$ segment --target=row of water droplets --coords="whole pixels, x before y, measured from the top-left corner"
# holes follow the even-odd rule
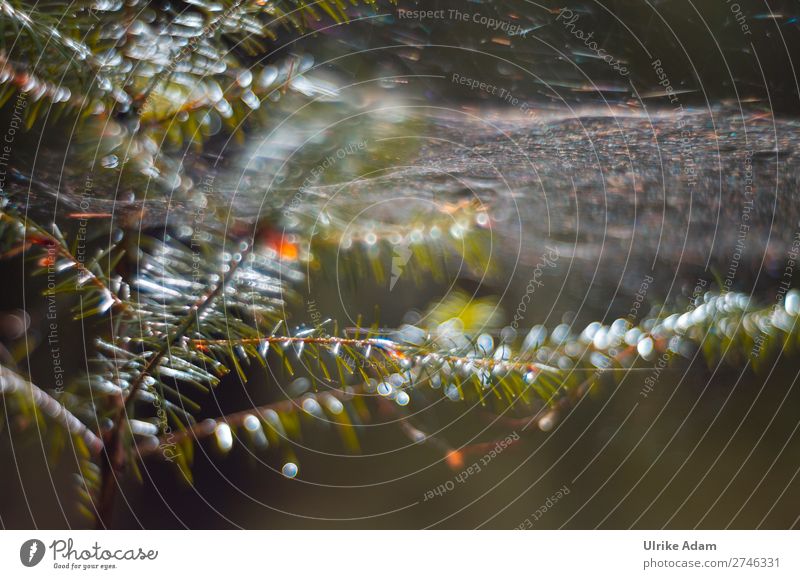
[[[471,378],[488,390],[510,373],[520,373],[525,386],[533,385],[541,371],[559,372],[571,369],[588,356],[592,369],[602,370],[621,360],[621,354],[635,352],[629,359],[631,364],[637,357],[651,362],[662,350],[688,357],[703,339],[724,336],[730,338],[739,330],[754,338],[760,333],[793,332],[800,312],[800,292],[791,289],[784,299],[771,307],[756,309],[751,307],[749,295],[739,293],[707,293],[685,312],[648,317],[636,326],[621,317],[608,324],[592,322],[576,333],[569,324],[559,324],[549,331],[542,324],[532,327],[516,349],[517,333],[510,326],[501,330],[497,339],[489,333],[481,333],[473,339],[464,332],[457,320],[447,320],[432,332],[406,323],[387,338],[364,339],[359,346],[366,360],[377,351],[409,354],[397,356],[397,371],[381,378],[370,378],[364,385],[364,391],[394,401],[400,408],[411,404],[414,388],[427,383],[432,389],[441,390],[446,398],[456,401],[464,398],[453,380],[457,373],[464,381]],[[335,416],[345,410],[342,402],[330,393],[309,393],[301,396],[300,407],[309,415],[325,420],[325,411]],[[261,425],[262,420],[283,432],[278,414],[271,410],[247,416],[242,425],[258,446],[266,446],[266,440]],[[226,452],[233,447],[233,436],[229,424],[212,421],[217,445]],[[289,391],[306,392],[311,384],[305,377],[296,379]],[[281,469],[285,477],[294,478],[299,471],[296,462],[287,462]],[[342,355],[334,339],[329,350],[335,355]]]

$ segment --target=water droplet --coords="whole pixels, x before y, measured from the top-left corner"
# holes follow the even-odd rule
[[[404,377],[398,373],[394,373],[388,377],[387,382],[389,382],[393,387],[398,388],[402,386],[406,381]]]
[[[787,293],[784,304],[784,307],[787,313],[791,316],[797,316],[800,312],[800,293],[796,290],[792,290]]]
[[[679,317],[675,325],[677,332],[684,332],[690,328],[691,324],[691,313],[687,312]]]
[[[630,323],[626,320],[621,318],[614,321],[611,325],[610,329],[611,333],[618,336],[623,336],[628,329]]]
[[[313,415],[317,415],[321,414],[321,408],[318,402],[313,398],[310,397],[303,400],[302,405],[303,409],[308,413]]]
[[[260,428],[260,423],[258,419],[253,415],[247,415],[243,423],[245,429],[250,432],[257,432]]]
[[[228,424],[222,423],[215,428],[215,435],[217,443],[220,449],[225,452],[229,451],[233,445],[233,441],[232,432]]]
[[[680,316],[679,314],[672,314],[665,319],[662,323],[664,329],[668,332],[674,331],[677,322]],[[727,294],[729,296],[733,294]]]
[[[603,326],[598,322],[592,322],[584,329],[580,336],[581,340],[587,342],[591,342],[594,338],[597,333]]]
[[[253,110],[257,110],[260,106],[260,101],[256,95],[252,91],[248,90],[243,93],[240,98],[249,108]]]
[[[396,398],[396,403],[401,406],[406,406],[410,402],[410,398],[408,394],[403,391],[399,391]]]
[[[645,337],[638,342],[637,347],[637,351],[642,358],[647,359],[652,355],[654,348],[654,344],[652,338],[648,337]]]
[[[554,427],[556,420],[556,415],[552,412],[547,412],[538,422],[538,426],[542,432],[549,432]]]
[[[331,396],[325,400],[326,406],[331,413],[337,415],[341,413],[345,409],[341,401]]]
[[[507,364],[501,363],[497,363],[494,367],[492,371],[493,375],[499,378],[503,378],[509,372],[509,368]]]
[[[476,341],[476,346],[479,353],[483,355],[489,355],[492,351],[494,347],[494,341],[492,336],[488,334],[484,333],[479,336]]]
[[[102,166],[109,169],[116,168],[119,164],[119,158],[115,155],[111,154],[104,157],[101,161]]]
[[[526,351],[538,348],[544,344],[547,337],[547,331],[544,325],[536,325],[530,331],[523,342],[521,350]]]
[[[561,324],[556,326],[551,334],[551,341],[556,344],[561,343],[569,337],[570,327],[566,324]]]
[[[456,386],[450,383],[445,389],[445,393],[448,398],[453,401],[460,401],[460,395],[458,390]]]
[[[242,87],[245,88],[249,87],[252,82],[253,78],[252,71],[245,69],[240,72],[237,76],[237,84]]]
[[[306,377],[300,377],[295,380],[291,382],[287,389],[288,393],[292,396],[298,396],[308,391],[311,386],[311,381]]]
[[[598,368],[607,368],[612,363],[609,357],[599,352],[592,352],[590,356],[590,360],[591,364]]]
[[[381,382],[377,388],[377,392],[382,396],[388,396],[392,393],[393,389],[391,385],[386,382]]]
[[[506,361],[510,360],[512,353],[510,347],[506,345],[502,345],[498,347],[494,354],[494,359],[500,361]]]
[[[516,330],[511,326],[507,326],[502,329],[500,333],[500,337],[503,343],[508,344],[513,343],[517,336]]]
[[[233,109],[229,102],[224,98],[218,101],[214,104],[216,110],[222,118],[228,119],[233,116]]]
[[[611,344],[611,340],[608,331],[606,327],[601,327],[595,334],[592,340],[594,347],[599,350],[604,350],[608,348]]]
[[[633,328],[627,331],[625,337],[625,343],[630,346],[636,345],[641,337],[642,333],[638,328]]]
[[[298,467],[294,462],[289,462],[284,464],[281,471],[283,475],[287,478],[293,479],[297,476],[298,472]]]
[[[129,423],[131,429],[134,434],[142,436],[147,435],[156,436],[158,433],[158,426],[149,422],[137,420],[130,420]]]
[[[259,75],[258,83],[261,88],[265,88],[270,86],[274,83],[278,76],[278,71],[276,67],[271,65],[263,67]]]

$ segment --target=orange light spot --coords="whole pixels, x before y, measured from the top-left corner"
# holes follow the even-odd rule
[[[449,467],[453,469],[461,469],[464,465],[463,452],[456,450],[451,450],[446,456],[446,461]]]
[[[295,261],[299,259],[299,246],[295,243],[289,240],[286,236],[279,232],[272,230],[268,230],[263,234],[264,245],[269,248],[275,251],[282,260],[287,261]]]
[[[278,249],[278,252],[282,259],[290,261],[295,261],[299,258],[299,253],[297,245],[293,243],[287,242],[284,238],[281,242]]]
[[[469,208],[471,204],[471,200],[462,200],[455,203],[450,203],[446,202],[441,204],[439,208],[441,212],[450,215],[452,215],[458,212]]]
[[[70,213],[69,216],[71,218],[83,219],[104,218],[111,218],[113,214],[109,213]]]
[[[502,37],[494,37],[493,39],[492,37],[492,42],[504,46],[511,46],[511,42],[508,38]]]

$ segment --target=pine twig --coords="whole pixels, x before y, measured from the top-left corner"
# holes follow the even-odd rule
[[[475,366],[490,370],[501,364],[507,368],[519,371],[528,371],[535,372],[545,369],[551,369],[547,365],[535,362],[498,360],[490,358],[479,358],[453,355],[440,353],[415,346],[410,347],[398,342],[383,338],[347,338],[332,336],[283,336],[274,335],[255,338],[221,339],[196,339],[189,342],[190,346],[203,350],[211,346],[258,345],[263,343],[276,344],[313,344],[333,347],[339,345],[356,347],[365,349],[371,347],[382,350],[390,357],[399,361],[408,357],[421,358],[428,356],[435,356],[437,361],[450,364],[465,363],[469,362]]]
[[[97,289],[111,298],[114,307],[121,307],[128,308],[129,304],[124,301],[93,272],[86,267],[69,249],[64,246],[60,239],[39,225],[20,215],[13,215],[5,211],[0,211],[0,218],[11,223],[20,223],[27,231],[31,231],[35,237],[26,235],[24,247],[26,251],[29,244],[40,245],[46,245],[53,247],[58,256],[67,260],[71,263],[72,267],[93,284]]]
[[[69,433],[80,437],[85,443],[90,452],[95,455],[99,454],[103,447],[102,440],[91,430],[68,410],[56,399],[36,385],[4,366],[0,365],[0,395],[4,396],[15,394],[19,394],[28,398],[33,402],[34,408],[41,410],[45,415],[64,428]]]
[[[142,387],[146,378],[153,372],[175,344],[180,340],[232,279],[241,264],[252,249],[252,243],[242,254],[240,259],[230,264],[229,269],[216,285],[212,287],[193,304],[175,331],[169,335],[159,351],[151,357],[146,365],[131,384],[128,393],[115,418],[112,429],[107,433],[105,451],[102,456],[101,475],[101,489],[97,512],[97,526],[106,528],[112,517],[115,497],[120,478],[125,468],[125,451],[122,437],[124,424],[138,392]]]
[[[138,447],[140,457],[145,458],[151,455],[160,448],[166,445],[179,445],[188,440],[195,442],[205,439],[213,435],[217,426],[223,424],[233,428],[243,426],[248,418],[252,416],[261,416],[270,410],[280,413],[303,409],[300,400],[304,397],[283,400],[267,404],[221,416],[204,420],[187,429],[165,436],[159,437],[159,445],[143,445]],[[344,400],[357,393],[350,393],[339,390],[331,390],[326,393],[340,400]]]

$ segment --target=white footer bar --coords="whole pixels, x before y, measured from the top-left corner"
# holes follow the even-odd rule
[[[770,577],[800,577],[800,534],[788,531],[344,531],[0,531],[0,577],[66,577],[97,576],[122,578],[199,576],[205,578],[273,577],[376,578],[409,578],[412,572],[426,578],[440,572],[448,577],[500,577],[499,573],[514,573],[513,577],[590,577]]]

